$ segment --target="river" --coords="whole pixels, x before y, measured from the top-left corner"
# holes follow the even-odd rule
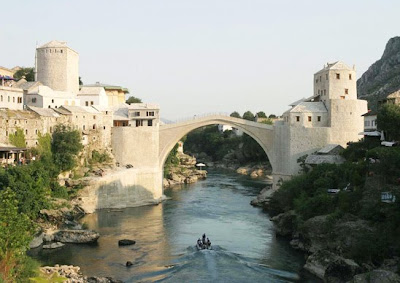
[[[259,208],[252,207],[249,203],[266,184],[262,182],[224,171],[210,171],[207,179],[196,183],[166,190],[165,194],[171,198],[156,206],[149,206],[117,210],[102,210],[84,217],[81,221],[101,234],[97,244],[91,245],[79,245],[69,244],[58,250],[42,250],[34,256],[46,265],[63,264],[79,265],[85,275],[110,276],[128,282],[152,282],[156,281],[167,282],[320,282],[300,270],[304,264],[304,255],[291,249],[287,241],[276,237],[268,215]],[[212,242],[213,250],[197,251],[195,247],[196,240],[205,232]],[[132,246],[118,247],[118,239],[135,239],[136,244]],[[127,261],[131,261],[134,265],[130,267],[124,266]]]

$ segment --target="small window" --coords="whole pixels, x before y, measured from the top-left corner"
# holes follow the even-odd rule
[[[345,89],[345,93],[347,96],[348,92],[348,89]]]
[[[108,111],[106,111],[106,115],[108,115]]]
[[[8,96],[8,102],[10,102],[10,96]]]
[[[94,131],[96,128],[96,124],[92,124],[94,125],[92,127]]]
[[[38,98],[32,98],[32,103],[36,103],[37,99]]]
[[[338,73],[336,73],[336,79],[340,79],[340,74]]]
[[[106,128],[104,125],[103,127],[104,131]]]
[[[320,122],[321,120],[321,116],[317,116],[317,121]]]
[[[324,89],[324,95],[326,95],[326,89]]]
[[[318,90],[318,96],[320,94],[320,90]]]
[[[352,80],[352,74],[349,74],[349,80]]]
[[[311,122],[312,121],[312,117],[310,116],[308,116],[308,121]]]
[[[153,121],[152,120],[148,120],[148,126],[152,126],[153,125]]]
[[[3,102],[3,95],[1,95],[1,102]]]
[[[326,80],[328,80],[328,74],[326,74]]]
[[[6,136],[8,136],[8,131],[6,131]]]
[[[93,115],[93,119],[96,119],[96,117],[97,116]]]
[[[296,121],[299,122],[300,120],[300,116],[296,116]]]
[[[60,50],[61,53],[63,53],[63,50]]]
[[[26,128],[25,133],[26,136],[28,134],[28,130]]]
[[[85,129],[85,125],[84,124],[82,128],[83,128],[84,131]]]
[[[322,76],[320,76],[319,79],[320,83],[322,80]]]
[[[94,105],[94,101],[91,101],[91,105]]]
[[[54,103],[54,99],[52,99],[52,103]]]
[[[87,100],[85,103],[85,106],[89,106],[89,102]]]
[[[345,98],[345,96],[340,96],[340,99],[344,100]]]
[[[139,117],[140,116],[140,112],[135,112],[134,115],[135,117]]]

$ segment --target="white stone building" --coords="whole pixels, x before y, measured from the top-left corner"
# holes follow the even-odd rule
[[[141,126],[150,127],[158,127],[160,122],[159,111],[159,106],[155,104],[141,103],[133,103],[129,105],[124,103],[115,108],[113,116],[114,123],[114,127],[128,126],[133,127],[143,127]]]
[[[68,92],[76,94],[79,92],[79,54],[71,48],[67,46],[66,42],[54,40],[41,46],[36,49],[36,81],[40,81],[46,86],[56,91]]]
[[[78,94],[78,98],[80,99],[80,105],[83,106],[95,106],[108,107],[109,105],[108,97],[103,87],[87,87],[83,86],[80,90]]]
[[[25,101],[26,105],[31,106],[43,108],[58,108],[58,107],[71,105],[72,106],[80,106],[80,101],[77,95],[71,92],[60,91],[56,91],[52,89],[47,86],[39,85],[27,91],[25,95]]]
[[[10,87],[0,86],[0,108],[5,108],[15,110],[22,110],[23,108],[23,90],[19,88],[14,88]]]

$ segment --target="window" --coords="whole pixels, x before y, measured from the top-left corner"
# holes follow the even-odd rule
[[[326,95],[326,89],[324,89],[324,95]]]
[[[321,120],[321,116],[317,116],[317,121],[320,122]]]
[[[50,127],[50,133],[52,133],[52,127]]]
[[[106,111],[106,115],[108,115],[108,111]]]
[[[153,125],[153,121],[152,120],[148,120],[148,126],[152,126]]]
[[[308,121],[311,122],[312,121],[312,117],[310,116],[308,116]]]
[[[89,106],[89,102],[87,100],[85,103],[85,106]]]
[[[93,115],[93,119],[96,119],[96,117],[97,116]]]
[[[326,80],[328,80],[328,74],[326,74]]]
[[[38,134],[38,130],[36,128],[35,133],[36,134]]]
[[[28,134],[28,130],[26,128],[25,132],[26,136]]]
[[[3,95],[1,95],[1,102],[3,102]]]
[[[94,131],[96,128],[96,124],[92,124],[94,125],[92,127]]]
[[[320,83],[322,80],[322,76],[320,76],[319,79]]]
[[[336,73],[336,79],[340,79],[340,74],[338,73]]]
[[[84,131],[85,129],[85,125],[84,124],[82,128],[83,128]]]
[[[349,80],[352,80],[352,74],[349,74]]]
[[[340,99],[344,100],[345,98],[345,96],[340,96]]]
[[[140,112],[136,111],[138,112],[134,112],[134,116],[137,117],[141,116],[140,115]]]
[[[63,53],[63,50],[60,50],[61,53]]]
[[[18,97],[18,103],[22,103],[22,97]]]
[[[8,96],[8,102],[10,102],[10,96]]]
[[[32,103],[36,103],[37,99],[38,98],[33,97],[35,98],[32,98]]]
[[[320,94],[320,90],[318,90],[318,96]]]
[[[136,120],[136,127],[143,126],[143,120]]]
[[[51,102],[54,103],[54,99],[53,98]]]
[[[299,122],[300,120],[300,116],[296,116],[296,121]]]
[[[94,101],[90,101],[92,102],[89,104],[94,105]]]
[[[348,92],[348,89],[345,89],[345,93],[347,96]]]
[[[106,128],[104,125],[103,127],[104,131]]]
[[[8,131],[6,131],[6,136],[8,136]]]

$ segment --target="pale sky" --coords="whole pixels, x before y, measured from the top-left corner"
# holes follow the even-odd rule
[[[301,98],[312,95],[313,74],[322,68],[324,63],[342,60],[350,66],[356,65],[358,78],[373,63],[380,58],[389,39],[400,34],[400,24],[399,20],[400,0],[355,0],[315,1],[295,0],[291,1],[247,0],[147,0],[135,1],[67,0],[27,1],[7,1],[2,10],[0,36],[0,66],[11,68],[15,66],[33,66],[36,41],[40,45],[52,40],[66,41],[80,56],[80,75],[85,84],[91,84],[97,81],[127,87],[131,93],[146,102],[160,104],[161,116],[171,120],[214,112],[250,111],[255,112],[262,111],[279,115],[289,108],[288,104]]]

